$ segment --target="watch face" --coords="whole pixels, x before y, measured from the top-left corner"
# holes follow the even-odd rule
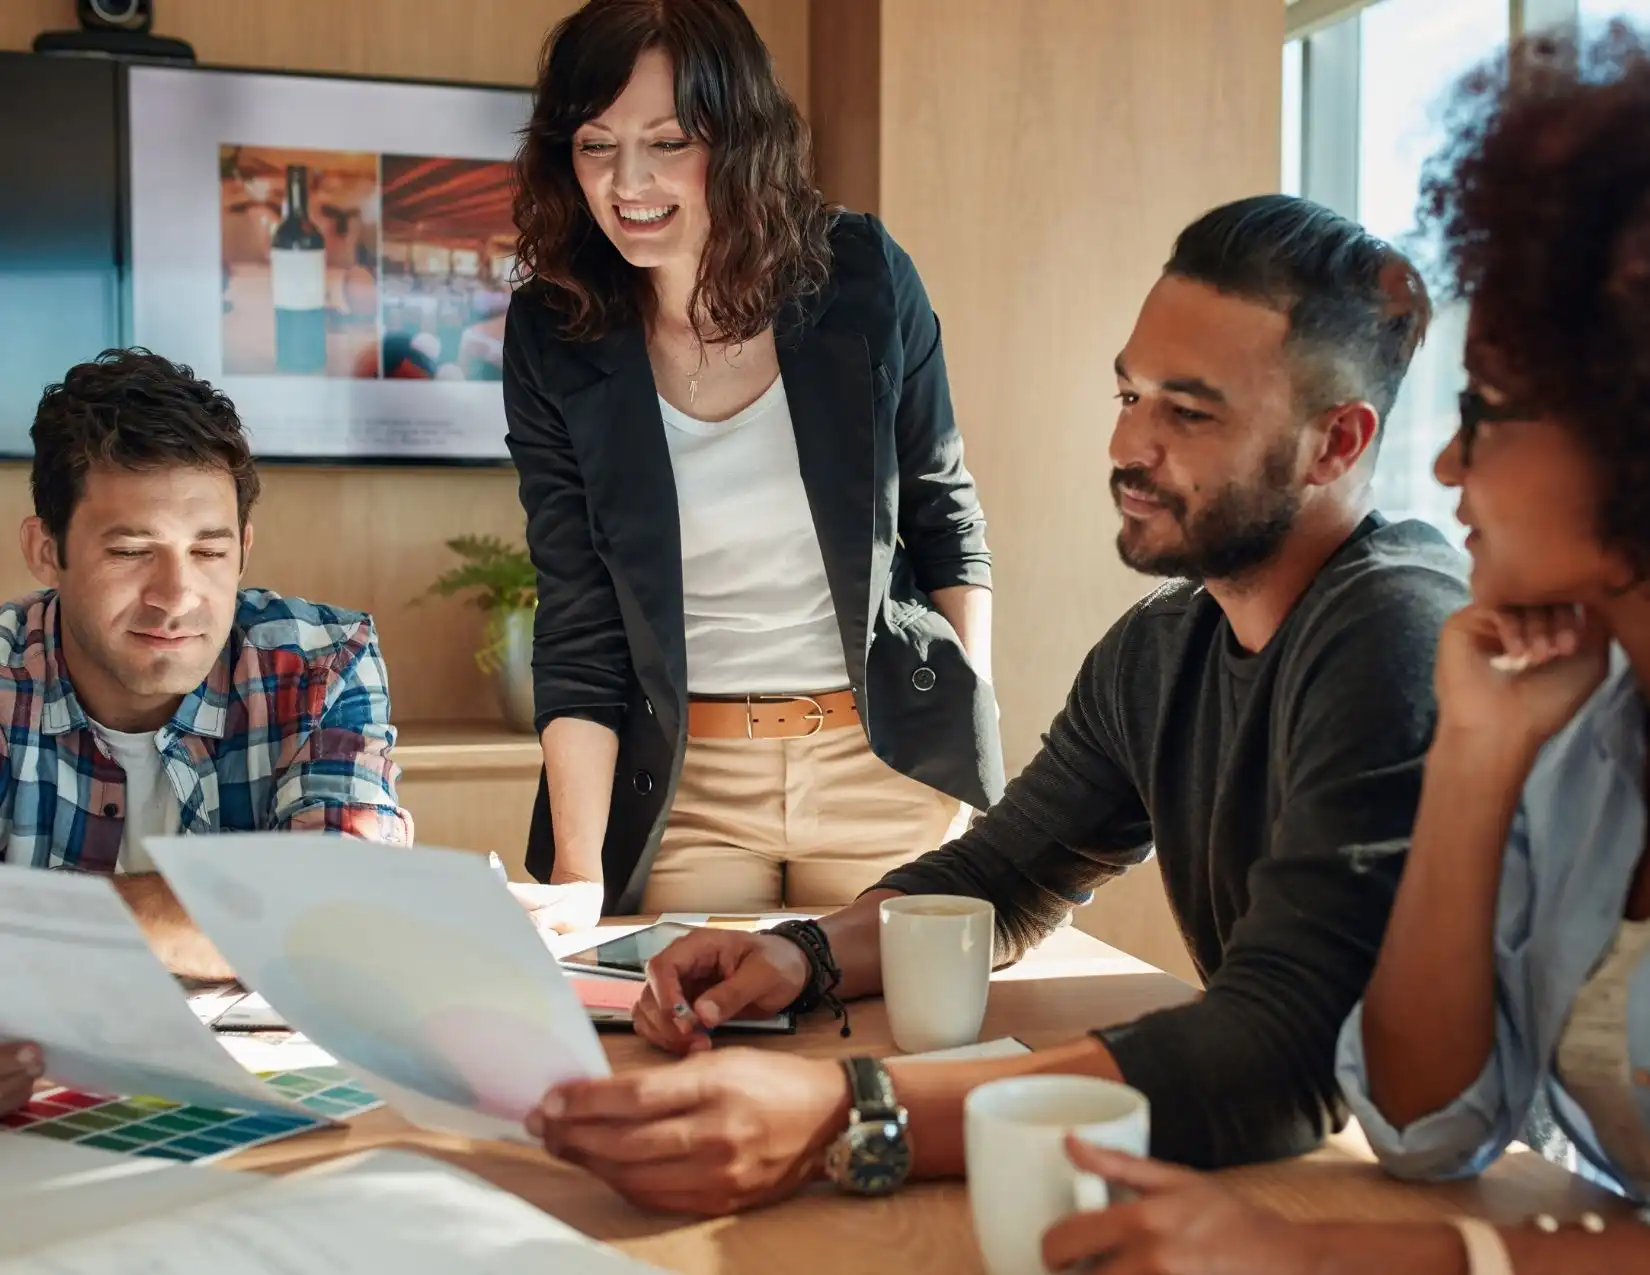
[[[904,1181],[910,1170],[910,1149],[903,1129],[896,1121],[857,1124],[847,1134],[848,1144],[840,1185],[854,1193],[873,1196],[886,1194],[898,1188]]]

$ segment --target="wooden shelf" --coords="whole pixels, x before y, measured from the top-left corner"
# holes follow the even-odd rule
[[[533,735],[510,730],[499,721],[442,722],[428,721],[398,724],[398,736],[393,756],[406,775],[429,775],[442,772],[508,771],[536,772],[541,763],[540,743]]]

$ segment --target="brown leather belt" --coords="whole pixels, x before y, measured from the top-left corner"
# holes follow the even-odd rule
[[[823,731],[859,724],[859,717],[852,691],[843,690],[811,696],[756,695],[745,697],[692,698],[688,706],[688,734],[690,738],[713,739],[766,739],[807,737]]]

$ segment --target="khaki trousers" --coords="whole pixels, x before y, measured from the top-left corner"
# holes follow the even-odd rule
[[[823,911],[846,905],[888,871],[961,834],[969,810],[961,803],[890,768],[872,753],[862,728],[844,727],[794,739],[689,739],[667,827],[645,889],[644,912],[737,913],[791,908]]]

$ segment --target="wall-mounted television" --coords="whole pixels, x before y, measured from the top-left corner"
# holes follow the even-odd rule
[[[141,345],[192,367],[235,400],[261,459],[336,463],[495,464],[507,462],[500,381],[502,332],[515,268],[510,164],[530,109],[529,94],[519,89],[136,64],[114,68],[118,167],[119,343]],[[111,343],[88,324],[82,358]],[[36,386],[61,374],[72,358],[38,370]],[[0,263],[10,229],[0,216]],[[0,452],[17,452],[0,426]]]

